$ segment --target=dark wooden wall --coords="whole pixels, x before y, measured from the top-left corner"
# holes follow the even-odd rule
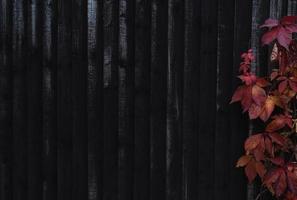
[[[254,66],[253,70],[262,75],[267,73],[267,48],[260,49],[259,40],[261,33],[257,27],[267,18],[296,13],[297,0],[11,0],[0,0],[0,200],[232,200],[252,200],[256,190],[253,186],[248,186],[242,170],[235,169],[235,162],[242,153],[242,143],[253,127],[242,114],[238,105],[229,105],[231,95],[239,82],[236,78],[241,53],[252,47],[257,54],[259,68]]]

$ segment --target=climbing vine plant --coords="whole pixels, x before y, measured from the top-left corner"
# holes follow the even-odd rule
[[[276,63],[277,68],[272,70],[271,74],[267,77],[258,77],[251,69],[251,64],[256,59],[251,49],[241,55],[242,61],[239,68],[239,77],[243,83],[235,90],[231,103],[240,101],[243,111],[248,113],[250,120],[259,119],[264,125],[263,131],[258,132],[251,135],[246,139],[244,144],[245,154],[237,161],[237,167],[244,167],[245,173],[250,183],[254,181],[258,175],[265,190],[270,191],[276,199],[287,200],[297,200],[297,100],[296,96],[297,92],[297,41],[292,38],[292,33],[297,32],[297,16],[286,16],[279,20],[271,19],[267,19],[261,27],[265,32],[261,39],[262,45],[270,45],[273,47],[270,61]]]

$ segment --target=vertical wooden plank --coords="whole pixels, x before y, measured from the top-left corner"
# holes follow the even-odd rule
[[[27,162],[28,188],[28,199],[36,200],[42,198],[43,194],[42,159],[42,89],[42,34],[41,30],[42,26],[42,19],[41,0],[31,0],[24,9],[28,10],[27,26],[27,35],[26,39],[27,45],[26,51],[24,48],[24,52],[27,52],[27,85],[27,105],[26,103],[27,110],[27,114],[26,118],[27,124],[27,138],[28,146],[27,155],[28,153]]]
[[[217,78],[216,87],[216,126],[214,142],[215,142],[215,153],[214,160],[215,164],[214,173],[215,180],[214,187],[214,199],[230,199],[230,193],[237,193],[237,191],[229,190],[230,183],[230,157],[229,157],[231,149],[229,148],[230,142],[230,137],[228,133],[230,132],[231,126],[229,103],[232,95],[232,79],[233,51],[234,17],[235,1],[229,1],[227,2],[220,0],[218,2],[218,18],[217,53],[217,69],[216,74]],[[234,167],[234,163],[231,166]],[[243,198],[245,196],[241,194]]]
[[[270,2],[269,0],[262,0],[260,1],[252,1],[252,16],[251,39],[251,48],[252,48],[255,55],[256,60],[257,61],[253,63],[251,68],[253,72],[260,76],[265,76],[269,72],[267,55],[268,51],[268,50],[267,46],[263,47],[262,46],[260,40],[261,42],[261,38],[263,31],[258,27],[262,24],[263,24],[266,19],[269,18],[269,14]],[[260,186],[259,182],[254,184],[250,184],[248,187],[248,199],[252,199],[256,197],[259,192]],[[262,131],[264,127],[263,128],[263,124],[255,123],[250,123],[249,130],[249,135],[253,134],[255,132],[260,130]]]
[[[200,88],[199,115],[198,141],[199,151],[198,155],[199,159],[199,164],[198,168],[199,174],[199,199],[214,199],[214,156],[215,126],[216,100],[216,78],[217,54],[217,40],[214,39],[217,38],[217,0],[201,1],[201,27],[200,62],[200,80],[199,84]]]
[[[57,183],[58,191],[58,200],[73,199],[72,192],[73,179],[72,156],[73,144],[72,140],[73,126],[73,114],[72,110],[73,100],[72,95],[73,91],[72,84],[72,75],[73,71],[72,66],[72,27],[71,12],[72,4],[71,0],[64,1],[58,1],[58,56],[57,83],[57,137],[58,142],[57,151],[57,167],[58,185]]]
[[[252,66],[252,70],[259,75],[264,75],[264,77],[267,73],[267,68],[264,66],[267,66],[267,48],[262,48],[261,46],[260,39],[262,35],[263,31],[258,27],[262,24],[263,24],[266,19],[269,18],[269,14],[270,2],[269,0],[261,0],[259,1],[253,1],[252,15],[252,19],[251,40],[251,46],[256,57],[256,61]]]
[[[134,97],[134,67],[135,69],[134,60],[134,1],[130,0],[119,0],[119,58],[118,62],[119,74],[119,142],[118,146],[119,150],[119,200],[133,200],[134,178],[133,174],[134,166]]]
[[[151,0],[137,0],[135,10],[135,84],[135,152],[134,185],[134,199],[150,200],[150,91],[151,79],[150,81],[151,73],[151,47],[151,31]]]
[[[12,65],[13,73],[13,117],[12,115],[13,123],[13,189],[14,187],[13,196],[13,200],[26,200],[27,198],[27,140],[27,130],[26,117],[27,117],[26,100],[26,37],[25,37],[27,25],[26,26],[26,21],[27,13],[26,15],[27,0],[13,0],[13,40],[12,44],[13,48],[13,67]]]
[[[4,199],[11,200],[12,198],[12,138],[12,73],[12,1],[8,0],[2,0],[1,5],[0,40],[0,78],[1,82],[0,87],[0,123],[1,151],[1,171],[2,175],[1,184],[1,198]]]
[[[198,138],[197,129],[198,119],[197,117],[198,113],[199,91],[199,67],[199,57],[200,35],[200,2],[193,0],[185,0],[185,32],[184,67],[183,74],[184,79],[183,83],[183,122],[182,126],[183,132],[183,199],[186,200],[198,199],[198,151]]]
[[[166,119],[167,95],[166,97],[167,89],[167,53],[168,15],[168,0],[154,0],[152,3],[152,9],[151,13],[152,17],[151,44],[151,91],[150,89],[151,97],[151,138],[150,140],[151,144],[150,148],[151,168],[150,188],[151,192],[150,200],[166,199]]]
[[[104,156],[104,175],[103,179],[104,183],[103,193],[104,191],[103,199],[109,199],[113,200],[118,199],[118,145],[119,109],[119,82],[118,59],[118,43],[119,35],[118,37],[119,23],[119,1],[115,0],[105,0],[104,3],[104,72]]]
[[[103,33],[103,1],[89,0],[88,3],[88,128],[89,136],[88,140],[89,150],[88,154],[89,158],[88,168],[89,172],[89,200],[101,200],[103,197],[103,156],[104,158],[103,149],[103,111],[104,107],[103,96],[103,49],[103,40],[104,42]]]
[[[282,0],[284,1],[276,0],[270,0],[269,18],[276,19],[280,19],[284,16],[287,15],[288,9],[288,0]],[[268,64],[267,71],[267,75],[272,71],[273,65],[270,61],[270,57],[269,56],[271,53],[273,46],[274,45],[269,45],[268,51],[269,55],[267,57],[266,59]],[[261,22],[264,23],[264,22],[265,21]]]
[[[167,125],[166,148],[166,160],[167,176],[166,180],[167,192],[167,199],[181,200],[182,196],[182,119],[183,115],[182,111],[183,101],[183,74],[184,52],[184,3],[180,0],[169,0],[168,3],[168,65],[167,72],[168,76],[167,83]]]
[[[288,9],[288,0],[270,0],[270,10],[269,8],[270,14],[270,18],[276,19],[280,19],[283,16],[287,15]],[[262,23],[264,23],[263,21]]]
[[[71,12],[72,16],[71,18],[72,22],[72,56],[71,58],[72,64],[72,115],[73,119],[72,124],[72,138],[73,142],[72,161],[72,199],[74,200],[87,199],[88,195],[88,164],[87,131],[87,74],[88,70],[87,63],[87,1],[83,0],[72,0]]]
[[[43,137],[43,161],[44,165],[43,169],[44,177],[43,183],[44,193],[43,195],[45,200],[50,200],[57,199],[57,27],[57,8],[58,2],[55,0],[47,0],[43,2],[42,9],[44,14],[43,15],[43,23],[42,32],[43,36],[42,40],[43,48],[42,54],[43,70]]]
[[[246,115],[242,115],[242,111],[239,105],[232,104],[230,107],[230,141],[229,145],[230,153],[230,161],[229,168],[230,174],[229,183],[230,199],[237,199],[242,198],[247,199],[243,196],[246,194],[247,190],[246,184],[247,184],[243,171],[234,168],[237,160],[243,153],[243,143],[246,138],[248,134],[248,124]],[[233,53],[232,81],[232,91],[233,93],[240,82],[236,76],[238,75],[238,68],[241,61],[240,55],[244,52],[250,48],[250,44],[252,16],[252,1],[244,1],[235,0],[234,32]]]
[[[296,15],[297,11],[297,1],[293,0],[288,0],[288,10],[287,14],[290,16],[291,15]]]

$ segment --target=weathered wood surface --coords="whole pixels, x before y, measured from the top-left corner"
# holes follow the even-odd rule
[[[257,125],[248,124],[247,117],[242,115],[238,105],[229,105],[230,96],[239,82],[236,78],[241,53],[251,47],[256,52],[258,60],[253,70],[262,75],[268,72],[267,61],[268,47],[260,48],[259,40],[262,33],[257,27],[268,17],[278,18],[286,14],[293,15],[297,12],[297,0],[202,0],[26,0],[0,0],[0,200],[74,200],[79,199],[102,200],[245,200],[252,200],[257,193],[257,185],[248,186],[242,171],[234,168],[237,159],[243,151],[242,144],[245,138]]]

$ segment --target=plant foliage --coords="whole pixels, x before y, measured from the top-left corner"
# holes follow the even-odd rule
[[[239,78],[243,82],[236,90],[232,98],[231,103],[236,102],[240,102],[244,113],[247,112],[251,120],[257,119],[266,125],[262,132],[254,133],[247,138],[244,144],[245,154],[237,161],[237,167],[244,167],[245,173],[250,183],[257,177],[262,181],[262,186],[269,190],[276,199],[289,200],[297,200],[297,100],[296,96],[297,90],[297,41],[292,39],[292,33],[297,32],[296,16],[285,16],[281,20],[267,19],[264,24],[259,27],[265,30],[261,40],[263,45],[271,45],[272,51],[270,61],[276,63],[277,68],[272,70],[270,76],[266,77],[258,77],[251,69],[251,64],[255,61],[255,57],[251,49],[241,55],[242,61],[239,68]]]

